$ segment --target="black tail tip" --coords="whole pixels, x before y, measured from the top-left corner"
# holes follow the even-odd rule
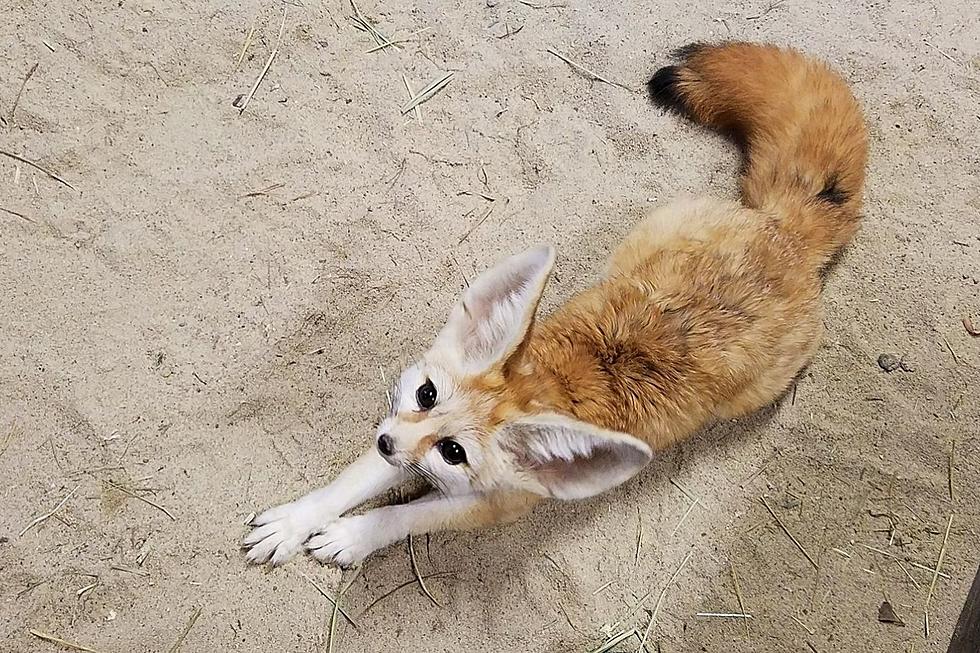
[[[647,90],[653,103],[666,109],[682,114],[687,112],[685,101],[679,87],[681,67],[677,66],[666,66],[657,71],[647,83]]]
[[[702,42],[693,42],[686,45],[678,47],[671,53],[674,58],[681,61],[685,61],[702,51],[710,47],[710,44]]]

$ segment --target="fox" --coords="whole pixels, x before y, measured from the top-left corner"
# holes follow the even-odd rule
[[[646,85],[654,104],[731,137],[743,153],[739,200],[681,199],[650,211],[612,252],[600,279],[545,317],[536,314],[557,257],[552,246],[538,246],[505,259],[468,284],[429,349],[401,373],[389,391],[389,406],[370,447],[327,486],[258,515],[242,543],[249,563],[280,565],[305,548],[317,560],[344,568],[361,564],[371,554],[411,535],[503,525],[525,516],[542,500],[583,500],[623,484],[636,475],[655,455],[714,421],[743,417],[777,401],[814,356],[823,335],[821,296],[826,270],[858,230],[867,159],[867,134],[860,107],[844,79],[825,64],[794,50],[763,43],[689,44],[674,53],[676,63],[659,69]],[[432,490],[414,501],[348,515],[354,508],[412,479],[422,479]]]

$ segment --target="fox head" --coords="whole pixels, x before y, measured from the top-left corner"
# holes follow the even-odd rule
[[[535,375],[548,373],[527,356],[536,311],[556,257],[552,247],[539,247],[506,259],[474,280],[462,295],[430,349],[400,375],[389,392],[389,411],[377,431],[377,448],[386,461],[415,473],[449,496],[509,489],[529,491],[544,496],[568,499],[589,497],[626,481],[648,462],[652,454],[647,444],[628,434],[606,430],[557,412],[535,396]]]

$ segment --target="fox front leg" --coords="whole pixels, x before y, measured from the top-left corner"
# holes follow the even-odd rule
[[[373,552],[413,535],[418,535],[446,530],[464,530],[511,522],[528,513],[540,498],[535,495],[522,492],[505,493],[450,496],[432,493],[410,503],[371,510],[362,515],[345,517],[332,522],[319,534],[310,538],[307,547],[315,558],[323,562],[332,562],[342,567],[358,565]]]
[[[328,485],[292,502],[267,510],[253,520],[254,529],[244,539],[243,545],[248,550],[246,557],[250,562],[258,564],[270,562],[274,565],[282,564],[298,552],[309,537],[345,512],[404,482],[408,477],[407,472],[386,462],[373,447],[344,470]]]

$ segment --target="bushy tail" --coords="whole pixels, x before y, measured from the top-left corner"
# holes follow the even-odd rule
[[[808,260],[822,267],[851,239],[857,230],[865,175],[868,142],[860,108],[843,79],[825,65],[795,51],[742,42],[715,45],[694,44],[677,51],[681,63],[658,70],[647,85],[652,99],[658,104],[732,136],[745,149],[746,161],[741,185],[744,205],[780,215],[782,228],[800,239]]]

